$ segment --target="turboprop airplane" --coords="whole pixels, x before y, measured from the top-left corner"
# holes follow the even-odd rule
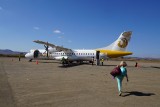
[[[67,48],[65,48],[61,46],[57,46],[53,44],[47,42],[39,41],[40,40],[33,41],[36,43],[43,44],[45,48],[46,49],[35,49],[29,50],[31,51],[24,56],[29,59],[30,59],[31,62],[34,59],[54,59],[59,60],[66,59],[71,62],[75,61],[79,62],[86,61],[92,62],[94,57],[95,59],[97,58],[99,59],[104,58],[102,59],[111,58],[121,57],[123,56],[130,55],[133,53],[131,52],[126,51],[126,49],[131,38],[132,32],[130,31],[128,31],[126,32],[121,33],[118,39],[108,46],[101,48],[99,48],[91,50],[84,49],[80,50],[74,50]]]

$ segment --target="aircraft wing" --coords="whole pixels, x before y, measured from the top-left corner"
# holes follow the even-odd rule
[[[36,41],[32,41],[39,44],[43,44],[47,46],[49,46],[53,48],[56,48],[57,51],[61,51],[68,52],[73,51],[71,49],[62,47],[63,46],[57,46],[53,44],[46,42],[38,40],[34,40]]]
[[[34,40],[36,41],[32,41],[39,44],[42,44],[50,46],[55,48],[56,46],[56,45],[46,42],[38,40]]]

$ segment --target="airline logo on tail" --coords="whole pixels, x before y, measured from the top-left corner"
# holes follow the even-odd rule
[[[121,48],[125,48],[128,44],[128,40],[125,38],[121,38],[118,42],[118,44],[117,45]]]
[[[133,53],[131,52],[127,52],[126,49],[128,45],[131,38],[132,32],[130,31],[126,31],[128,32],[122,32],[118,39],[114,42],[108,46],[101,48],[96,49],[96,50],[101,52],[102,53],[106,54],[107,56],[107,57],[111,58],[122,57],[120,56],[130,55]]]

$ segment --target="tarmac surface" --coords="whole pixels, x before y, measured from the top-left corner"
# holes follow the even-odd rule
[[[122,96],[118,96],[117,81],[111,78],[110,72],[114,67],[120,63],[120,61],[105,61],[103,66],[99,66],[88,64],[76,65],[68,67],[63,67],[58,61],[52,60],[49,61],[45,60],[38,61],[38,65],[36,61],[28,62],[27,59],[22,59],[19,62],[17,58],[4,58],[0,57],[0,107],[160,107],[160,62],[138,62],[139,67],[134,67],[135,63],[134,61],[126,61],[128,65],[127,70],[128,70],[129,82],[127,83],[124,77],[123,84],[123,92]]]

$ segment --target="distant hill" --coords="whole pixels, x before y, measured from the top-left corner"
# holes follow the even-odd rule
[[[26,52],[20,52],[14,51],[7,49],[0,49],[0,54],[5,55],[13,55],[22,54],[26,54]]]

